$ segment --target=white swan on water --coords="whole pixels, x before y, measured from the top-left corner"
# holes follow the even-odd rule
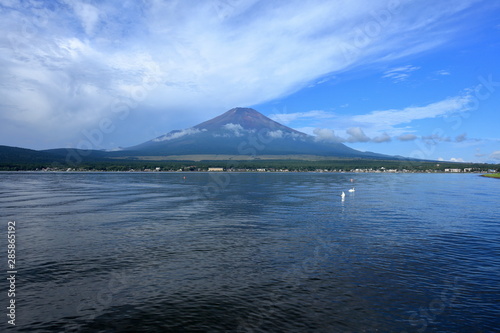
[[[352,193],[353,192],[355,192],[355,188],[354,187],[348,190],[348,191]]]
[[[343,201],[345,197],[345,194],[343,190],[341,195],[340,195],[342,199]]]

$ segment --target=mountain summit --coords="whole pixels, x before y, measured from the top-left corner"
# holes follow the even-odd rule
[[[279,130],[286,133],[294,133],[300,136],[308,136],[305,134],[278,123],[260,113],[254,109],[237,107],[230,110],[212,119],[195,126],[193,127],[201,130],[205,129],[211,131],[215,131],[225,127],[228,124],[235,124],[240,125],[243,130],[257,130],[268,129],[272,131],[276,131]]]
[[[331,142],[318,142],[316,138],[278,123],[251,108],[242,108],[238,107],[230,110],[214,118],[183,130],[175,130],[154,139],[133,147],[126,148],[120,155],[141,156],[195,155],[250,155],[254,156],[269,155],[312,155],[355,158],[394,158],[390,156],[366,152],[361,152],[348,147],[341,143]]]

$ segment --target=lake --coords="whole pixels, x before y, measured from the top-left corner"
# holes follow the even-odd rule
[[[4,256],[1,296],[2,307],[7,314],[7,222],[16,221],[16,326],[11,332],[384,332],[493,332],[500,326],[500,181],[469,174],[252,173],[0,173],[1,250]],[[2,327],[10,326],[4,313]],[[346,191],[354,185],[355,193]]]

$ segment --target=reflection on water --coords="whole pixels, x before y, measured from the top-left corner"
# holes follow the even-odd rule
[[[0,173],[0,206],[3,221],[17,220],[18,289],[17,330],[33,332],[127,332],[206,331],[274,332],[447,331],[492,331],[500,326],[500,283],[499,204],[500,187],[497,182],[474,175],[381,174],[312,174],[245,173],[237,174],[173,173]],[[352,177],[357,192],[349,192]],[[339,195],[343,190],[346,194],[344,202]],[[3,236],[1,246],[7,247]]]

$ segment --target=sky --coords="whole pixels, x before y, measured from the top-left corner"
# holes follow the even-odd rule
[[[81,1],[77,0],[31,1],[0,0],[0,144],[40,150],[53,148],[112,149],[136,145],[177,129],[185,129],[214,117],[234,107],[251,107],[282,124],[315,136],[318,141],[341,142],[357,150],[435,160],[500,163],[500,2],[485,0],[413,0],[257,1],[253,0],[173,1]]]

